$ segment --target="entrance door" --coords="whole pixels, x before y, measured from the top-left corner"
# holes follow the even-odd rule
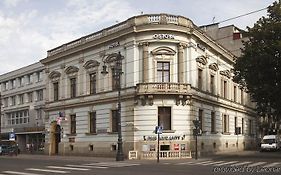
[[[60,125],[56,125],[55,136],[55,154],[58,154],[59,150],[59,144],[61,141],[61,129]]]

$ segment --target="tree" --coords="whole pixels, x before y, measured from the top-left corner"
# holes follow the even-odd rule
[[[260,18],[251,29],[250,27],[246,33],[248,40],[244,42],[244,46],[241,57],[237,58],[234,68],[234,81],[241,85],[241,88],[245,88],[251,96],[251,97],[257,104],[257,110],[260,115],[272,115],[280,119],[281,117],[281,6],[280,0],[275,2],[270,6],[268,8],[268,16]]]

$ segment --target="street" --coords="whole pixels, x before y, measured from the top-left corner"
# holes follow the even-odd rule
[[[249,151],[245,152],[242,152],[238,154],[223,154],[204,158],[200,158],[197,160],[192,159],[172,160],[160,160],[160,163],[149,160],[128,160],[120,162],[116,162],[113,158],[74,157],[62,156],[31,155],[7,156],[0,156],[0,175],[16,174],[21,175],[37,175],[60,174],[69,174],[86,175],[90,174],[101,175],[107,175],[114,174],[121,175],[128,174],[141,175],[145,174],[158,175],[205,175],[216,174],[220,175],[227,174],[261,174],[276,175],[281,173],[281,152],[264,152]]]

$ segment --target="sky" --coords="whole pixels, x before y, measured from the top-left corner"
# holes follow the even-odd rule
[[[218,22],[254,11],[265,8],[272,4],[276,0],[0,0],[0,74],[6,73],[31,64],[36,63],[47,56],[47,51],[68,42],[110,26],[136,15],[145,14],[154,14],[165,13],[184,16],[190,19],[198,26],[210,24],[214,22]],[[255,22],[261,17],[267,15],[267,11],[264,10],[259,12],[226,22],[220,24],[220,27],[233,24],[238,27],[245,30],[247,26],[252,27]]]

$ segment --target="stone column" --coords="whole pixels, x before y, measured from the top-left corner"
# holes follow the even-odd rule
[[[186,48],[186,45],[182,44],[184,43],[179,43],[178,46],[178,83],[182,83],[186,82],[184,80],[184,48]]]
[[[149,56],[148,47],[149,43],[145,42],[146,43],[142,43],[143,49],[143,83],[145,83],[149,82],[149,62],[148,58]]]

